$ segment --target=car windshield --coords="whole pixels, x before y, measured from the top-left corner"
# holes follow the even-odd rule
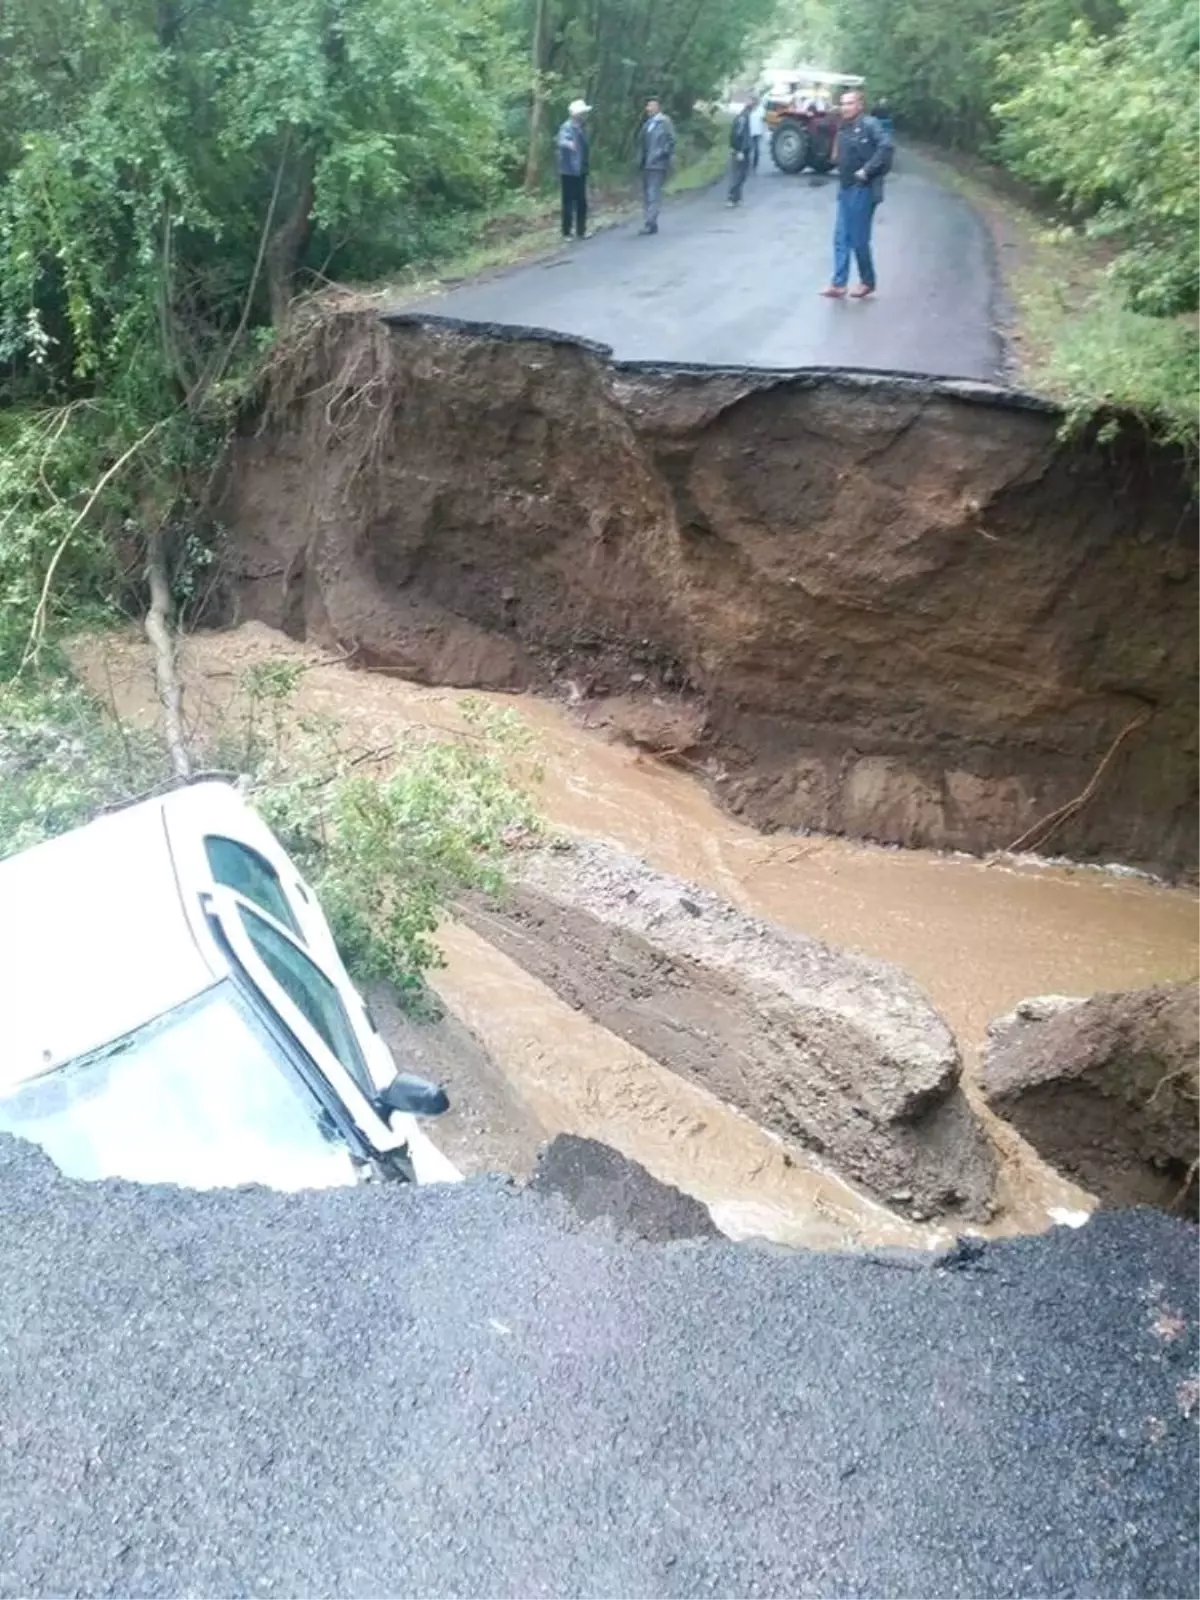
[[[228,979],[121,1040],[0,1095],[0,1130],[37,1143],[67,1177],[89,1180],[116,1178],[205,1189],[256,1183],[284,1191],[352,1184],[355,1170],[348,1147],[316,1098],[279,1058],[279,1047],[235,984]]]

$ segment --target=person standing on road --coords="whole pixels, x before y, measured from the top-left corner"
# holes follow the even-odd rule
[[[751,111],[754,102],[751,96],[733,120],[730,131],[731,169],[731,180],[727,203],[731,207],[741,206],[744,185],[750,168],[752,152]]]
[[[870,115],[879,122],[890,138],[894,132],[894,121],[890,103],[886,97],[880,97],[870,111]]]
[[[846,298],[852,253],[860,279],[858,287],[849,293],[851,298],[865,299],[876,291],[876,279],[871,247],[871,237],[874,211],[883,198],[883,179],[891,164],[893,149],[891,138],[878,120],[865,114],[862,91],[847,91],[841,98],[841,125],[837,135],[835,157],[838,175],[837,215],[834,240],[834,272],[831,284],[820,292],[828,298]]]
[[[758,172],[762,147],[766,134],[766,116],[760,97],[756,95],[751,98],[747,108],[750,116],[751,153],[751,171]]]
[[[644,222],[640,231],[643,236],[658,233],[658,219],[663,189],[672,164],[675,148],[675,135],[672,121],[662,111],[660,101],[654,96],[646,101],[645,118],[639,134],[638,151],[638,163],[642,174]]]
[[[573,238],[584,239],[587,235],[587,184],[589,165],[589,146],[584,122],[591,109],[582,99],[574,99],[568,109],[568,116],[559,129],[556,139],[556,163],[560,178],[562,202],[562,231],[565,241]]]

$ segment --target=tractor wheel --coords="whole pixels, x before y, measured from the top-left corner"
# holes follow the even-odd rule
[[[790,174],[800,173],[809,162],[809,142],[806,130],[795,123],[785,122],[773,132],[771,148],[772,158],[781,171]]]
[[[819,146],[812,153],[810,164],[813,170],[819,174],[826,174],[831,170],[834,164],[833,151],[831,147]]]

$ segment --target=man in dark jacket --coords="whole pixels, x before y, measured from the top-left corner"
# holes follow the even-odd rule
[[[755,96],[748,96],[742,109],[733,120],[730,131],[731,169],[731,180],[727,203],[732,208],[741,204],[744,185],[749,171],[754,147],[754,139],[751,122],[751,114],[756,101]]]
[[[589,149],[584,120],[591,109],[581,98],[570,103],[567,120],[561,125],[556,138],[556,162],[561,184],[562,210],[562,230],[564,239],[585,238],[587,226],[587,184],[589,164]]]
[[[658,217],[663,189],[672,164],[675,147],[675,134],[670,118],[663,113],[658,99],[652,96],[646,103],[644,120],[638,137],[638,164],[642,174],[644,211],[643,236],[658,233]]]
[[[860,281],[850,298],[864,299],[875,292],[876,280],[871,248],[871,236],[874,212],[883,197],[883,176],[891,167],[893,148],[890,136],[876,119],[865,114],[863,94],[857,90],[844,93],[841,100],[841,124],[837,136],[835,156],[838,175],[837,217],[834,241],[834,272],[831,284],[821,292],[829,298],[846,298],[852,253],[856,262]]]

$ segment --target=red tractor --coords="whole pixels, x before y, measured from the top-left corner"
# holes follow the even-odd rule
[[[842,89],[862,87],[864,79],[856,76],[812,71],[805,69],[790,75],[781,75],[764,95],[765,120],[770,134],[772,158],[781,171],[791,174],[809,169],[824,174],[833,167],[835,141],[839,120],[837,97]]]

